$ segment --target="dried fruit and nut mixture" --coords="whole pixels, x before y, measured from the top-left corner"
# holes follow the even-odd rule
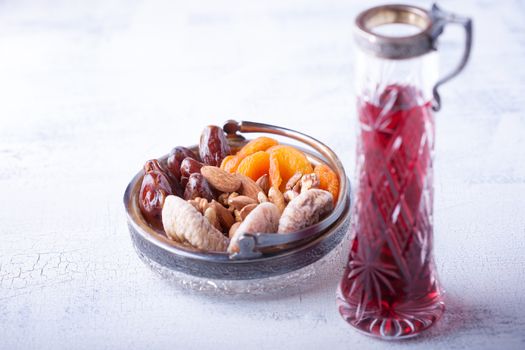
[[[217,126],[207,126],[201,134],[198,155],[183,146],[175,147],[170,153],[166,161],[150,160],[146,162],[139,197],[139,207],[145,219],[151,226],[164,231],[169,239],[206,251],[226,251],[233,253],[238,251],[238,239],[244,233],[269,233],[284,234],[297,231],[319,222],[333,210],[339,191],[339,178],[326,164],[312,165],[303,152],[291,146],[280,144],[271,137],[259,137],[250,141],[236,152],[232,150],[222,129]]]

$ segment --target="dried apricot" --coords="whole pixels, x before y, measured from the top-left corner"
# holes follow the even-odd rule
[[[255,153],[259,151],[265,151],[269,148],[273,146],[278,145],[278,141],[272,138],[263,136],[254,139],[249,142],[238,151],[237,156],[243,158],[247,156]]]
[[[255,181],[260,177],[268,173],[270,164],[269,163],[269,154],[264,151],[258,151],[246,157],[242,160],[237,168],[236,172],[244,175],[249,177]]]
[[[242,159],[236,155],[230,155],[226,157],[225,157],[220,166],[221,169],[226,171],[230,173],[235,173],[237,169],[237,168],[240,163]]]
[[[279,164],[277,157],[275,154],[270,153],[269,162],[269,171],[270,183],[272,187],[280,188],[282,183],[282,179],[280,175]]]
[[[235,173],[238,167],[244,158],[253,154],[260,151],[264,151],[269,148],[273,146],[278,145],[278,141],[274,139],[267,137],[262,136],[252,140],[245,145],[234,155],[227,156],[222,162],[220,166],[223,170],[231,173]]]
[[[304,153],[290,146],[281,145],[270,147],[266,152],[270,154],[270,167],[269,171],[271,183],[273,187],[279,187],[281,191],[284,191],[285,184],[295,173],[300,172],[304,174],[312,173],[313,169],[310,163],[304,154]]]
[[[328,191],[333,195],[334,203],[336,203],[338,198],[339,190],[339,180],[337,175],[331,168],[324,164],[320,164],[315,167],[314,171],[320,181],[320,188],[324,190]]]

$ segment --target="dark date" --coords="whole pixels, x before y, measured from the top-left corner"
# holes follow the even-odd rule
[[[185,158],[189,158],[197,160],[196,155],[189,149],[185,147],[179,146],[172,149],[167,159],[167,169],[171,176],[175,178],[180,182],[181,176],[181,170],[180,172],[182,162]]]
[[[189,200],[194,199],[198,197],[204,198],[210,201],[214,199],[213,193],[208,183],[201,173],[194,173],[189,176],[187,184],[185,189],[184,196],[184,200]]]
[[[184,189],[180,184],[180,181],[171,174],[167,169],[167,165],[160,162],[156,159],[148,160],[145,164],[143,168],[145,173],[148,173],[152,171],[160,172],[167,178],[169,183],[172,190],[172,193],[182,198]]]
[[[143,167],[145,173],[150,173],[148,172],[154,171],[165,172],[165,170],[157,159],[151,159],[146,162]]]
[[[208,165],[216,166],[220,166],[223,159],[230,154],[230,148],[227,140],[222,128],[215,126],[207,126],[203,131],[200,138],[199,148],[199,152],[202,162]]]
[[[198,173],[200,174],[200,170],[205,164],[202,163],[194,159],[190,158],[185,158],[181,163],[180,171],[181,177],[181,183],[184,188],[185,188],[189,178],[191,174]]]
[[[139,194],[139,207],[145,219],[153,226],[158,228],[162,228],[162,220],[161,215],[164,202],[167,196],[173,194],[172,183],[160,166],[157,160],[149,160],[144,167],[145,173],[142,180],[141,188]]]

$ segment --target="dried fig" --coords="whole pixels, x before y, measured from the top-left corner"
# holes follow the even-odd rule
[[[311,189],[300,194],[288,203],[279,221],[278,233],[284,233],[295,232],[318,222],[326,215],[333,210],[333,197],[330,192],[318,189]]]
[[[228,245],[229,240],[209,222],[207,218],[200,213],[188,202],[176,196],[168,196],[165,200],[164,207],[162,211],[162,222],[167,236],[172,239],[179,242],[187,242],[197,248],[210,251],[225,251]]]
[[[228,247],[228,252],[231,253],[238,252],[239,249],[238,244],[238,239],[245,233],[276,233],[279,225],[280,211],[273,203],[266,202],[261,204],[260,204],[250,212],[235,231]]]

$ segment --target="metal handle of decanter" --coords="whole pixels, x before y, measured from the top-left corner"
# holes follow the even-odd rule
[[[433,104],[432,109],[438,112],[441,108],[441,98],[438,91],[439,87],[450,80],[461,72],[466,65],[469,59],[471,51],[473,31],[472,27],[473,27],[471,18],[461,16],[441,10],[436,4],[433,4],[430,14],[433,22],[431,36],[435,47],[437,43],[437,39],[442,33],[447,24],[459,24],[465,29],[465,45],[463,53],[459,63],[453,70],[439,79],[433,87],[432,94],[433,92]]]

